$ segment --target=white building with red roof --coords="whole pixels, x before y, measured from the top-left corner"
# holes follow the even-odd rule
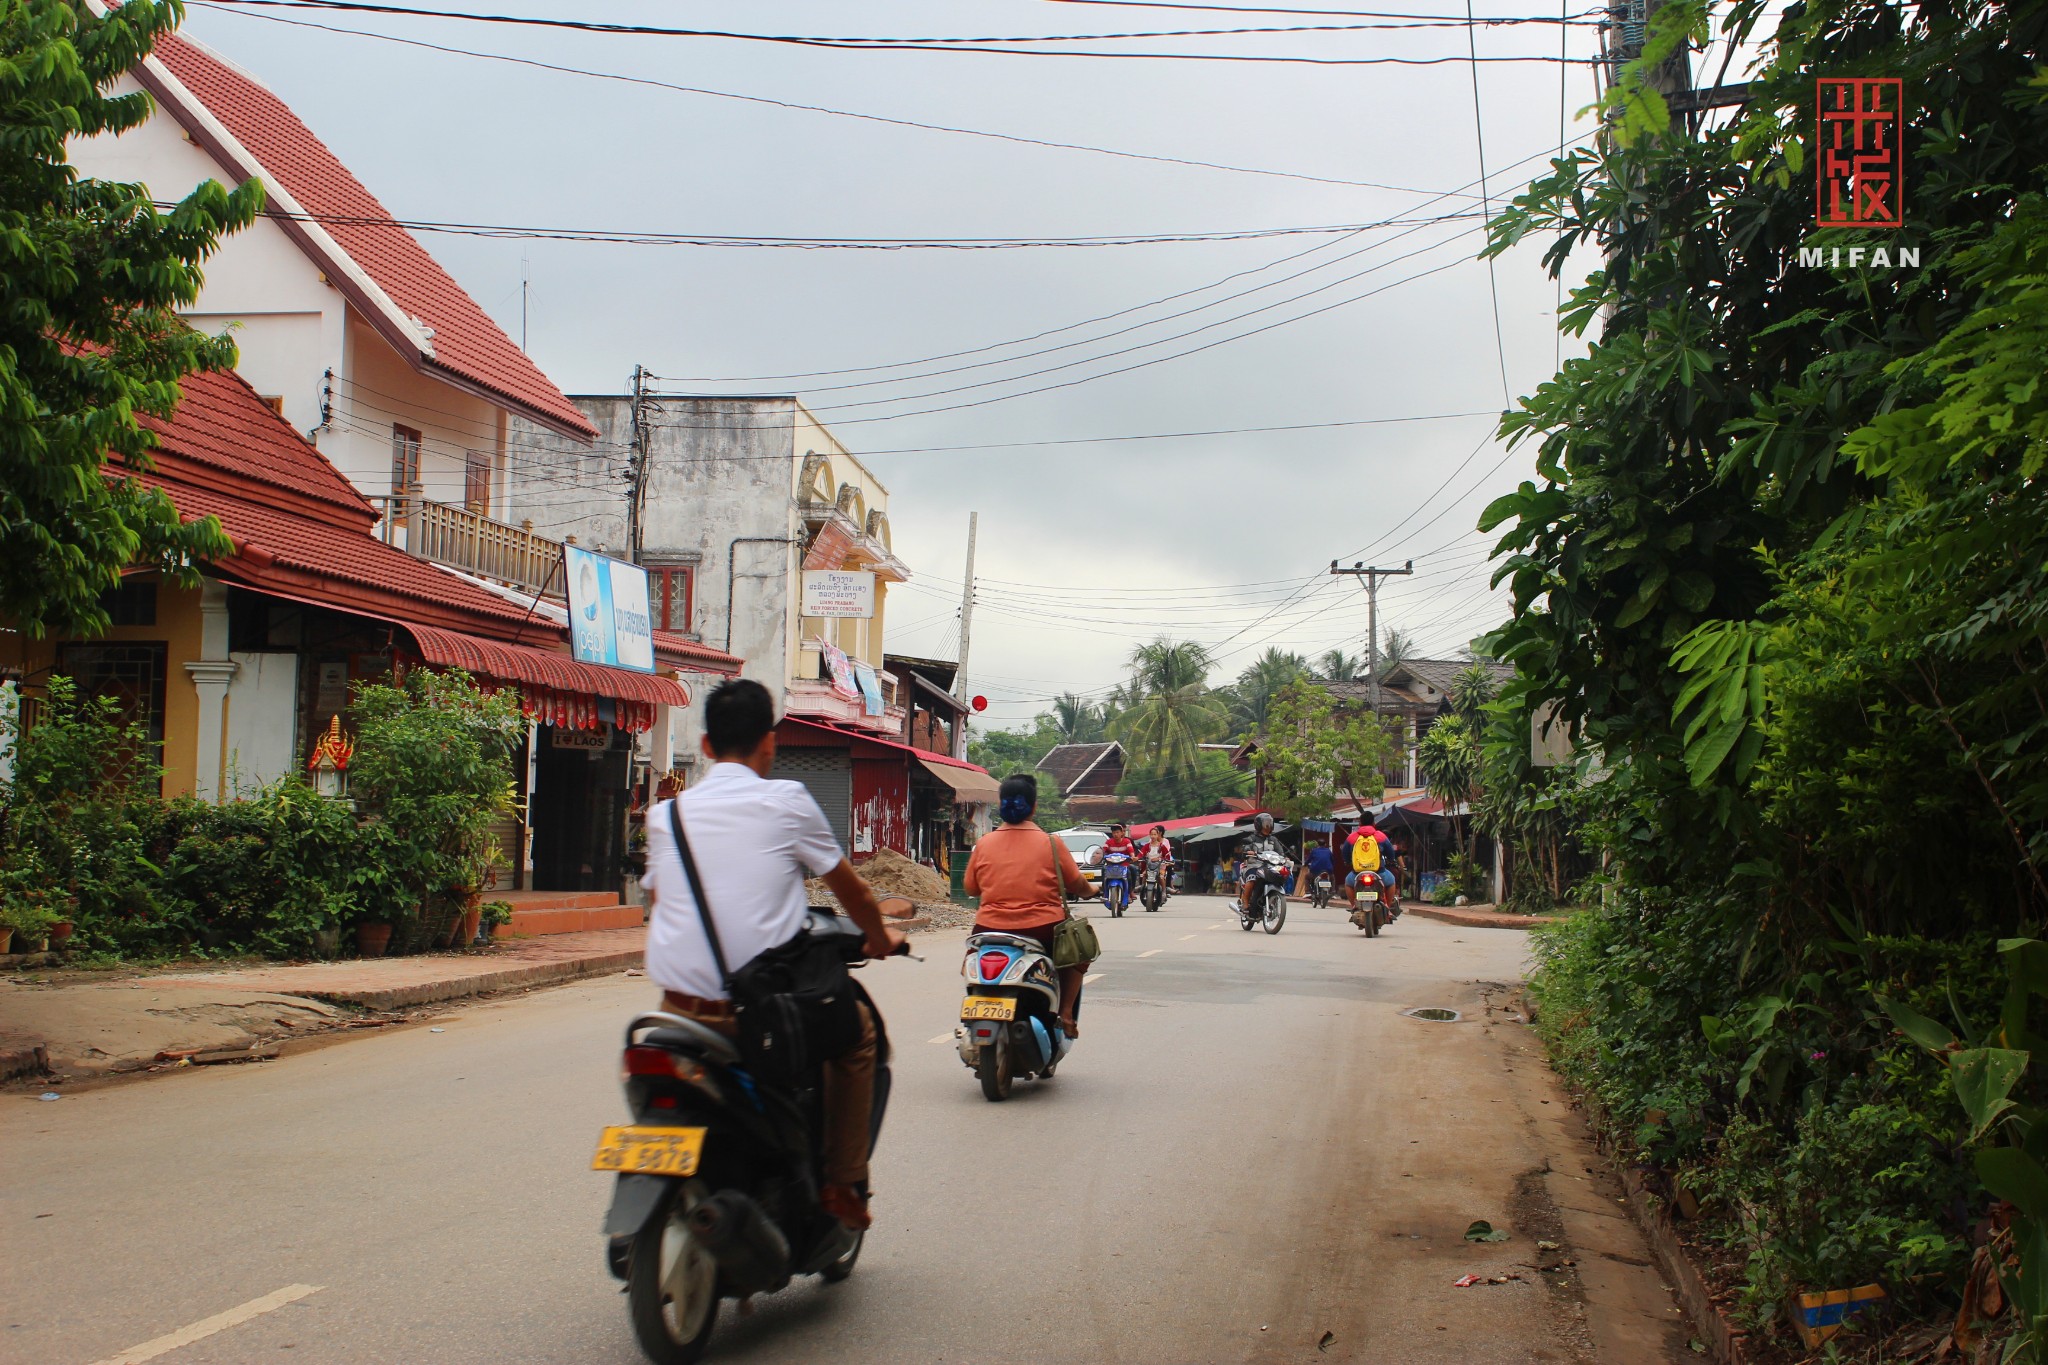
[[[195,41],[172,33],[122,83],[121,92],[147,90],[158,112],[134,131],[75,141],[69,154],[84,176],[145,185],[160,202],[176,201],[205,180],[262,182],[268,199],[265,219],[225,240],[206,266],[206,286],[186,315],[194,327],[212,334],[235,328],[242,376],[387,517],[386,539],[405,546],[412,537],[441,538],[501,511],[506,499],[508,423],[517,418],[578,443],[596,439],[595,427],[291,109],[253,75]]]

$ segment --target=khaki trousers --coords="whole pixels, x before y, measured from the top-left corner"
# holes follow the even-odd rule
[[[868,1161],[878,1046],[874,1017],[866,1002],[859,1002],[860,1038],[848,1052],[823,1064],[824,1155],[824,1181],[828,1184],[863,1186],[869,1177]],[[663,1008],[701,1023],[728,1038],[737,1038],[737,1025],[729,1011],[710,1012],[693,1008],[671,994],[664,996]]]

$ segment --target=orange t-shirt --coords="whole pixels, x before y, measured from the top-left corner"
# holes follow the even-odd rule
[[[1059,922],[1066,913],[1055,876],[1055,859],[1069,895],[1088,896],[1090,887],[1066,846],[1033,823],[1001,826],[975,843],[963,879],[964,890],[981,898],[975,922],[995,931],[1018,930]]]

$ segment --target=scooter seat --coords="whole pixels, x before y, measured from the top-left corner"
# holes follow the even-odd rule
[[[627,1029],[627,1045],[638,1044],[699,1054],[720,1065],[731,1066],[739,1064],[739,1054],[733,1042],[717,1032],[695,1021],[678,1015],[662,1012],[639,1015]],[[637,1031],[649,1024],[656,1025],[641,1033]]]
[[[1043,955],[1048,955],[1043,944],[1032,938],[995,931],[987,931],[970,935],[966,941],[966,946],[970,948],[985,946],[1000,946],[1014,948]]]

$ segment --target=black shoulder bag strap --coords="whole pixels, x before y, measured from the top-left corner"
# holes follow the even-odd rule
[[[730,995],[731,977],[716,928],[711,917],[699,871],[681,821],[679,798],[670,798],[670,824],[677,848],[714,961],[719,971],[721,983]]]

